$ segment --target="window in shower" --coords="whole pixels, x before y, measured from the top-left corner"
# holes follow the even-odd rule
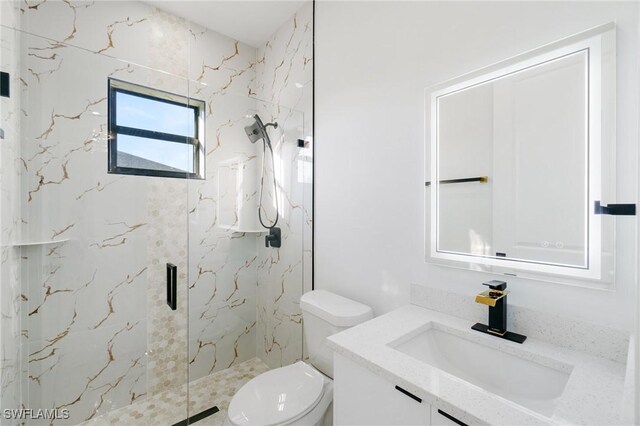
[[[108,79],[109,98],[108,107],[108,173],[120,174],[180,178],[204,179],[204,120],[205,102],[156,89],[114,79]]]

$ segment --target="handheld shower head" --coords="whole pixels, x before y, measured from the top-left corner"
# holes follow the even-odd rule
[[[257,114],[254,117],[255,120],[253,124],[244,127],[246,133],[249,139],[252,143],[256,143],[259,140],[264,138],[265,134],[265,128],[261,120]]]
[[[272,126],[274,128],[278,128],[277,122],[264,124],[259,116],[256,114],[253,115],[254,123],[244,127],[246,133],[250,141],[254,143],[261,139],[263,140],[262,171],[260,182],[260,192],[258,204],[258,217],[261,224],[265,228],[273,230],[275,228],[279,218],[278,195],[278,189],[276,179],[273,149],[266,127]],[[265,224],[262,217],[262,205],[264,188],[265,166],[265,158],[267,155],[267,148],[270,152],[271,164],[272,168],[273,186],[273,195],[275,199],[276,213],[275,219],[271,225]]]
[[[264,124],[259,116],[256,113],[253,117],[255,121],[253,124],[244,127],[246,133],[249,139],[252,143],[256,143],[259,139],[264,139],[266,143],[270,146],[271,144],[269,137],[266,131],[266,127],[271,126],[277,129],[278,125],[277,123],[270,123]]]

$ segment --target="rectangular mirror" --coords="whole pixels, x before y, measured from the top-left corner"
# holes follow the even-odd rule
[[[427,151],[430,155],[429,170],[425,184],[426,197],[430,206],[430,231],[427,239],[430,259],[486,265],[488,270],[499,268],[601,280],[603,263],[602,216],[594,214],[594,205],[603,199],[603,165],[614,142],[611,119],[615,107],[612,80],[615,73],[615,33],[612,23],[540,48],[444,83],[426,92]]]

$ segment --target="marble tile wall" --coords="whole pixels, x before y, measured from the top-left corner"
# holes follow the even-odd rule
[[[258,97],[267,101],[259,105],[260,115],[268,121],[277,121],[279,125],[275,147],[275,155],[281,167],[276,166],[276,174],[278,181],[281,216],[278,225],[282,230],[282,247],[278,249],[265,248],[263,244],[258,244],[258,295],[257,354],[272,368],[293,363],[303,357],[302,317],[298,301],[303,292],[311,290],[311,243],[312,215],[311,201],[312,129],[312,31],[312,3],[303,7],[290,19],[258,50],[257,72],[255,90]],[[307,148],[298,148],[296,139],[304,139],[309,143]],[[273,218],[273,209],[266,209],[267,217]],[[271,190],[267,195],[267,201],[273,201],[273,194]]]
[[[74,424],[135,401],[151,392],[184,382],[186,378],[186,292],[180,294],[179,311],[169,311],[164,303],[164,263],[171,261],[186,270],[186,182],[168,181],[161,182],[152,178],[106,174],[106,79],[110,76],[176,93],[188,94],[186,79],[66,45],[52,47],[49,40],[23,34],[23,107],[26,113],[22,125],[22,238],[26,241],[59,241],[54,244],[40,244],[22,248],[22,287],[26,297],[22,307],[23,328],[28,334],[23,361],[29,377],[27,408],[69,408],[71,416],[67,423]],[[176,363],[177,370],[167,366],[170,359]],[[182,344],[170,341],[169,337],[182,340]],[[185,272],[178,278],[186,284]]]
[[[298,304],[305,270],[302,249],[310,256],[310,150],[294,149],[296,140],[310,135],[310,8],[289,21],[262,49],[255,49],[139,2],[66,2],[48,1],[3,2],[2,53],[14,48],[15,92],[10,109],[3,98],[2,117],[20,110],[12,144],[2,144],[2,295],[2,395],[21,396],[25,408],[68,408],[72,418],[54,424],[75,424],[253,358],[258,351],[271,367],[293,362],[301,357],[302,332]],[[187,181],[106,174],[106,78],[112,77],[206,100],[206,181]],[[243,132],[247,114],[257,113],[281,121],[286,133],[276,153],[282,160],[279,172],[285,244],[281,250],[262,250],[264,234],[238,232],[218,226],[218,165],[236,157],[258,168],[259,154]],[[165,262],[179,266],[178,310],[170,312],[165,303]],[[7,241],[48,243],[8,248]],[[14,407],[20,401],[2,396],[2,407]],[[5,20],[8,6],[20,24]],[[256,100],[261,96],[278,107]],[[24,33],[8,30],[20,26]],[[255,202],[256,193],[244,201]]]
[[[106,174],[106,81],[109,76],[185,95],[198,86],[189,80],[188,52],[207,32],[180,19],[136,2],[119,2],[117,7],[103,3],[18,3],[24,30],[39,36],[22,34],[22,95],[24,115],[22,122],[21,165],[22,240],[63,242],[22,248],[23,330],[30,335],[23,348],[27,391],[26,407],[69,408],[71,419],[59,422],[73,424],[187,382],[188,186],[187,181],[111,175]],[[180,270],[178,311],[169,311],[164,300],[165,262],[174,262]],[[247,50],[252,59],[256,54],[225,37],[210,34],[209,41],[219,40],[207,59],[213,63],[224,58],[226,51]],[[220,94],[230,88],[235,70],[219,68],[210,72],[209,89]]]
[[[206,52],[193,55],[203,61],[192,61],[190,78],[195,82],[194,95],[206,100],[214,112],[207,122],[207,127],[217,129],[207,148],[207,182],[189,181],[189,273],[190,277],[189,292],[189,373],[192,380],[229,367],[258,355],[272,368],[295,362],[302,357],[302,329],[298,300],[302,293],[306,267],[306,285],[310,290],[311,230],[311,148],[299,150],[296,141],[311,134],[311,78],[312,38],[311,23],[312,11],[310,3],[287,22],[261,47],[245,56],[247,50],[226,48],[224,58],[208,58],[206,54],[213,42],[207,32],[198,35],[193,45],[196,51],[202,46]],[[220,164],[237,157],[248,163],[259,180],[262,155],[261,143],[251,145],[242,128],[252,122],[244,117],[257,112],[265,122],[277,121],[281,128],[271,133],[276,150],[276,164],[282,217],[278,223],[283,233],[283,248],[264,248],[264,234],[233,232],[223,228],[218,213],[218,169]],[[270,168],[268,163],[264,205],[273,205]],[[256,205],[259,187],[256,183],[256,191],[248,194],[244,202]],[[216,71],[223,65],[229,69],[225,76]],[[226,88],[223,93],[210,89],[221,85]],[[267,209],[266,216],[273,219],[273,209]],[[303,247],[308,251],[303,259]]]
[[[237,225],[237,221],[228,224],[220,220],[218,213],[218,189],[220,164],[235,159],[242,159],[248,166],[257,167],[255,155],[256,145],[251,144],[245,135],[243,127],[248,121],[245,117],[255,106],[255,100],[233,94],[216,94],[208,85],[203,88],[198,96],[206,100],[213,113],[206,119],[209,135],[206,150],[207,165],[205,181],[189,181],[189,360],[189,378],[193,380],[224,369],[255,356],[256,289],[257,285],[256,260],[256,246],[257,234],[236,232],[225,227]],[[206,73],[203,80],[217,77]],[[256,193],[249,195],[255,200]]]
[[[148,229],[146,230],[147,260],[148,265],[146,298],[147,306],[147,394],[152,395],[181,385],[188,381],[187,357],[188,309],[187,286],[188,242],[186,210],[188,202],[186,195],[188,182],[177,179],[150,179],[147,196]],[[173,263],[178,269],[177,302],[176,311],[169,310],[166,301],[166,263]]]
[[[12,242],[20,239],[19,231],[20,215],[18,200],[19,188],[19,165],[18,161],[20,137],[20,126],[21,106],[19,93],[15,93],[20,87],[19,73],[20,61],[20,38],[18,32],[7,27],[19,26],[19,13],[3,1],[0,5],[0,49],[0,69],[10,74],[11,97],[0,97],[0,128],[4,134],[0,139],[0,309],[1,313],[0,318],[0,412],[7,408],[21,407],[24,378],[21,368],[21,341],[25,338],[22,334],[20,312],[21,299],[20,278],[20,249],[13,246]],[[1,424],[13,425],[19,422],[2,419]]]
[[[247,116],[256,112],[256,100],[250,97],[255,79],[256,55],[255,48],[236,42],[225,41],[214,31],[194,27],[192,27],[190,76],[192,96],[207,101],[206,181],[189,181],[189,202],[188,211],[189,233],[189,350],[188,354],[189,378],[193,381],[255,357],[256,292],[257,284],[256,242],[260,236],[254,233],[234,232],[240,225],[237,215],[233,221],[222,220],[219,213],[221,192],[220,172],[223,164],[240,161],[255,172],[258,166],[256,159],[256,145],[250,143],[244,131],[244,126],[251,123]],[[243,203],[256,206],[256,193],[247,191]],[[255,187],[255,182],[249,182],[250,187]]]
[[[220,410],[214,414],[198,421],[198,426],[219,426],[226,425],[227,410],[233,396],[244,384],[256,376],[270,369],[260,358],[254,358],[218,372],[193,381],[185,385],[155,394],[142,401],[111,412],[98,418],[82,423],[81,426],[155,425],[172,425],[184,419],[180,413],[176,413],[174,401],[185,400],[188,391],[190,413],[200,413],[212,407],[212,400]]]

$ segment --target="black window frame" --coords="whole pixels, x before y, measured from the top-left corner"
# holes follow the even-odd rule
[[[112,78],[108,78],[108,116],[107,120],[108,134],[108,174],[115,174],[158,177],[205,180],[205,148],[204,144],[205,124],[204,116],[207,103],[203,101],[149,87]],[[117,93],[122,93],[151,100],[189,108],[193,110],[194,128],[194,137],[117,125]],[[131,167],[121,167],[117,165],[117,138],[119,134],[156,140],[188,144],[193,146],[193,172],[146,169]]]

